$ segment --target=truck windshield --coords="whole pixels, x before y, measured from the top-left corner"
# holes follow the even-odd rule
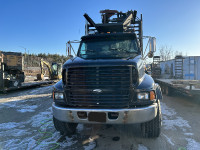
[[[85,59],[101,59],[114,58],[112,59],[122,58],[133,57],[140,53],[139,52],[137,41],[133,39],[117,39],[107,40],[103,39],[105,40],[94,40],[82,41],[80,46],[78,56]]]

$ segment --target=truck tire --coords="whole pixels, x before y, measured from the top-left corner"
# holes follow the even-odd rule
[[[69,135],[75,133],[77,125],[79,124],[75,123],[70,123],[64,122],[57,120],[54,116],[53,119],[54,127],[55,127],[57,131],[59,131],[61,135]]]
[[[161,113],[161,109],[160,104],[158,101],[159,108],[158,106],[157,116],[152,120],[141,124],[142,133],[143,137],[148,138],[154,138],[159,137],[161,130],[162,120]]]

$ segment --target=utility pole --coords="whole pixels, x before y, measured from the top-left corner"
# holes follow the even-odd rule
[[[25,61],[27,57],[26,56],[26,49],[28,49],[22,46],[18,46],[24,49],[25,51],[24,59]],[[27,68],[28,65],[28,61],[26,66]],[[27,60],[28,60],[28,59],[27,58]],[[24,66],[25,66],[25,65],[24,64]]]

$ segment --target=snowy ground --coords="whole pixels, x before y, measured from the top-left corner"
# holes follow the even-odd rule
[[[146,139],[141,136],[140,126],[139,124],[133,125],[114,125],[110,126],[102,125],[86,125],[78,124],[77,133],[69,137],[65,137],[61,142],[57,142],[60,137],[60,135],[53,126],[51,104],[52,103],[51,94],[52,86],[48,86],[19,92],[13,92],[6,95],[0,95],[0,149],[12,150],[25,149],[29,150],[54,149],[67,149],[71,150],[80,149],[86,150],[97,149],[99,150],[104,149],[113,149],[146,150],[163,149],[170,150],[168,149],[181,150],[196,150],[200,148],[200,128],[199,126],[200,122],[199,117],[200,111],[199,107],[200,105],[190,101],[190,99],[179,97],[164,97],[164,99],[161,103],[162,108],[163,120],[162,132],[159,138],[153,139]]]

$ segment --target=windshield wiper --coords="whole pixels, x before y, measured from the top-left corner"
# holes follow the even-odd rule
[[[85,50],[81,50],[86,52],[87,51],[91,52],[95,52],[95,50],[89,49]]]
[[[115,50],[124,51],[126,49],[118,48],[112,48],[109,50]]]
[[[88,49],[84,51],[95,52],[95,50],[89,49]]]
[[[136,51],[129,50],[121,48],[113,48],[109,50],[119,50],[119,52],[126,53],[136,53]]]

